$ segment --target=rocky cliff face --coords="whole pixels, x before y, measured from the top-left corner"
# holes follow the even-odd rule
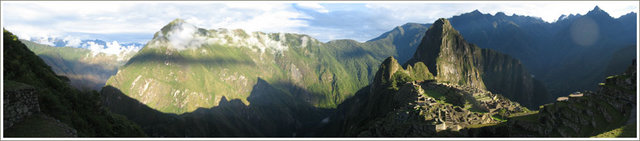
[[[452,27],[448,20],[444,19],[439,19],[429,28],[414,55],[404,66],[420,62],[424,62],[438,82],[447,83],[489,90],[493,92],[501,94],[509,98],[519,102],[526,106],[532,107],[543,102],[548,98],[547,93],[543,86],[526,71],[519,61],[507,55],[488,49],[482,49],[472,44],[466,42],[460,33]]]
[[[417,62],[424,62],[425,64],[434,75],[439,82],[443,82],[474,87],[482,89],[486,89],[484,83],[482,80],[480,71],[476,64],[479,59],[475,59],[481,54],[480,49],[466,42],[458,32],[451,25],[447,19],[440,19],[433,24],[426,33],[421,42],[412,59],[410,59],[406,64],[413,64]]]

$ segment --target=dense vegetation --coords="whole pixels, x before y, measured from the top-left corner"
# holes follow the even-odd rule
[[[32,52],[13,34],[3,29],[3,51],[4,67],[3,65],[4,81],[13,81],[26,84],[36,88],[38,94],[40,107],[42,112],[55,118],[77,130],[78,136],[143,136],[145,135],[136,124],[128,120],[123,116],[112,113],[101,104],[100,94],[96,91],[82,92],[72,87],[68,84],[69,79],[55,74],[47,64]],[[5,85],[5,89],[11,89],[11,85]]]

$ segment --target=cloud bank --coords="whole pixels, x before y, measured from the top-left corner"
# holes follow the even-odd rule
[[[336,39],[354,39],[358,41],[365,41],[373,38],[395,27],[409,22],[430,23],[441,17],[448,17],[472,11],[477,9],[484,13],[494,14],[501,11],[508,15],[515,14],[539,17],[548,22],[552,22],[562,15],[577,14],[584,14],[597,5],[614,17],[618,17],[627,13],[638,10],[637,2],[632,1],[624,2],[601,2],[597,1],[577,2],[419,2],[278,2],[147,2],[143,1],[131,2],[100,2],[94,1],[72,2],[32,2],[2,1],[2,25],[22,38],[34,38],[43,39],[42,43],[51,43],[48,38],[60,38],[76,44],[78,40],[93,39],[101,39],[109,41],[130,42],[139,42],[144,43],[152,38],[153,34],[169,22],[176,18],[181,18],[198,27],[209,29],[225,28],[232,29],[240,28],[248,31],[279,32],[286,32],[307,34],[324,42]]]

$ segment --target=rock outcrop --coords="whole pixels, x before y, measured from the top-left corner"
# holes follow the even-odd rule
[[[453,84],[488,90],[494,93],[502,94],[506,97],[529,107],[534,107],[547,101],[549,97],[543,85],[532,77],[532,76],[522,65],[519,61],[505,54],[488,49],[480,48],[473,44],[467,43],[460,33],[452,27],[448,20],[444,19],[438,19],[427,31],[413,57],[404,66],[423,62],[429,70],[435,77],[438,82]]]

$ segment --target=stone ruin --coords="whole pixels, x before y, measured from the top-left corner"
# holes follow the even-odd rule
[[[39,113],[40,109],[39,105],[38,98],[35,88],[27,87],[29,88],[24,88],[12,90],[5,89],[3,93],[3,112],[4,116],[3,120],[4,122],[3,129],[7,129],[11,127],[15,124],[23,120],[27,117],[35,113]]]

